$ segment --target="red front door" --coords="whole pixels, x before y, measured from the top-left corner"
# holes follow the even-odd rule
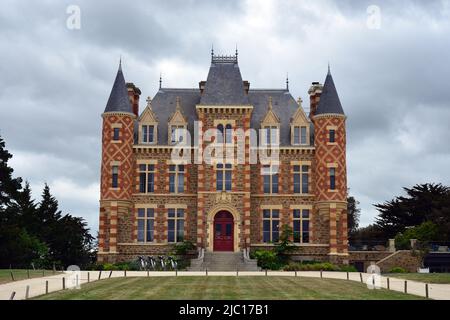
[[[214,221],[214,251],[233,251],[233,243],[234,227],[233,216],[229,212],[225,211],[221,211],[216,214]]]

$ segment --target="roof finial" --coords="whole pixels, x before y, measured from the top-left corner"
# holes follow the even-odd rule
[[[330,62],[328,62],[328,75],[331,75],[330,66]]]
[[[179,96],[177,96],[176,99],[176,110],[181,110],[181,100]]]
[[[272,110],[272,96],[269,96],[269,110]]]
[[[211,50],[211,63],[213,61],[214,53],[214,48],[212,43]]]
[[[122,68],[122,59],[120,54],[119,61],[119,69],[121,72]]]
[[[236,42],[236,47],[235,52],[236,60],[238,56],[238,46]]]
[[[146,100],[147,104],[147,107],[150,108],[151,108],[151,102],[152,100],[150,96],[148,96]]]
[[[303,101],[301,97],[298,97],[297,103],[298,103],[299,108],[303,107],[302,106],[302,103]]]
[[[287,72],[286,79],[286,90],[289,91],[289,76]]]
[[[163,88],[162,87],[162,74],[160,71],[159,84],[159,89]]]

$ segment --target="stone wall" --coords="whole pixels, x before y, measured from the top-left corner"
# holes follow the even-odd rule
[[[400,250],[381,260],[376,263],[380,268],[381,272],[385,273],[389,272],[392,268],[396,267],[400,267],[412,273],[417,272],[417,270],[420,266],[420,260],[418,256],[413,255],[412,251],[406,250]]]

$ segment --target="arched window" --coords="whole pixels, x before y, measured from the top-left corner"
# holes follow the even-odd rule
[[[231,124],[227,124],[225,128],[226,128],[225,131],[225,143],[229,143],[228,144],[232,143],[232,128]]]
[[[223,143],[223,140],[224,128],[222,124],[219,124],[217,127],[217,133],[216,142],[219,143]]]

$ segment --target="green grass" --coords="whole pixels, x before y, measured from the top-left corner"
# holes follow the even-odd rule
[[[15,281],[27,279],[28,278],[28,274],[26,269],[0,269],[0,284],[7,283],[12,281],[11,275],[11,271],[12,271],[14,278]],[[41,270],[29,270],[30,279],[31,278],[43,277],[43,271]],[[52,270],[45,270],[45,274],[46,276],[54,274]]]
[[[450,273],[431,273],[427,274],[413,273],[396,273],[394,274],[383,274],[383,276],[388,277],[394,277],[409,280],[427,283],[444,284],[450,284]]]
[[[215,276],[200,277],[134,278],[114,278],[95,282],[83,285],[81,289],[65,290],[38,297],[36,299],[61,300],[75,299],[80,300],[107,300],[122,299],[127,300],[168,299],[193,299],[197,300],[206,299],[234,299],[238,300],[253,299],[273,300],[277,299],[290,300],[306,299],[311,300],[396,300],[423,299],[419,297],[383,289],[373,290],[368,289],[366,285],[352,281],[329,279],[282,277],[225,277]]]

